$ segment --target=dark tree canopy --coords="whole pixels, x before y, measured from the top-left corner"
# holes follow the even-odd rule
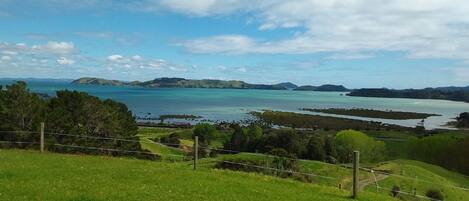
[[[56,96],[51,98],[45,99],[41,98],[36,94],[29,92],[25,82],[17,82],[8,86],[4,90],[0,90],[0,130],[26,131],[39,132],[40,122],[45,122],[46,142],[46,149],[52,151],[103,154],[104,151],[81,148],[61,147],[56,144],[61,144],[70,146],[93,147],[138,151],[141,150],[139,142],[136,136],[138,128],[133,116],[125,105],[111,100],[102,100],[83,92],[71,91],[65,90],[56,92]],[[39,138],[38,133],[16,132],[0,134],[0,140],[37,142]],[[80,137],[85,135],[94,137],[117,138],[125,138],[136,142],[130,141],[95,139]],[[104,154],[117,155],[122,155],[124,152],[115,152],[111,151]],[[60,134],[77,135],[75,136],[56,135]],[[21,148],[23,145],[14,145]]]

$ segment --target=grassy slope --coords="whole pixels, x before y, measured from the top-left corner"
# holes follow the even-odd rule
[[[394,185],[398,185],[403,192],[412,192],[412,188],[416,188],[419,195],[425,195],[426,191],[430,189],[437,189],[442,191],[447,200],[461,201],[465,200],[469,195],[469,191],[450,187],[452,186],[469,188],[469,177],[463,175],[458,173],[447,170],[441,167],[417,161],[407,160],[395,160],[377,164],[362,164],[362,166],[371,167],[376,169],[385,170],[403,176],[394,176],[384,177],[379,183],[380,187],[386,188],[390,190]],[[339,178],[335,180],[326,179],[317,177],[313,177],[313,182],[317,184],[332,186],[337,186],[340,182],[344,189],[351,188],[351,170],[346,168],[317,161],[300,161],[299,163],[302,172],[306,172],[329,177]],[[221,159],[235,161],[265,161],[269,159],[261,156],[246,154],[237,154],[218,157]],[[373,174],[366,171],[360,171],[360,181],[370,183],[364,189],[371,192],[376,192]],[[403,200],[414,200],[408,196],[404,196]],[[380,190],[380,193],[389,194],[388,190]],[[376,173],[376,178],[383,178],[378,173]],[[423,181],[417,181],[411,178],[416,178]]]
[[[156,138],[160,138],[165,136],[169,136],[170,134],[177,133],[179,134],[188,132],[191,129],[184,129],[162,128],[156,128],[144,127],[140,127],[138,135],[140,138],[140,143],[143,149],[149,150],[153,153],[158,154],[164,159],[173,160],[180,160],[183,159],[172,155],[176,155],[183,156],[184,152],[178,149],[166,146],[161,144],[153,143],[152,139]],[[185,143],[190,143],[189,141]]]
[[[340,185],[345,189],[351,188],[352,184],[352,170],[349,168],[339,166],[318,161],[306,160],[302,160],[298,162],[300,169],[299,171],[303,173],[308,173],[318,175],[317,177],[313,176],[311,181],[316,184],[332,186],[333,187],[338,187],[340,183]],[[239,162],[259,161],[263,164],[272,164],[272,158],[260,155],[253,155],[246,153],[240,153],[240,154],[220,156],[218,159]],[[374,176],[366,172],[360,172],[360,179],[363,180],[371,179]],[[214,160],[212,159],[206,159],[209,160]]]
[[[50,153],[42,154],[32,151],[8,150],[0,150],[0,199],[12,201],[19,200],[72,200],[76,201],[105,200],[178,200],[184,201],[199,200],[247,200],[271,200],[299,200],[344,201],[348,200],[349,192],[329,187],[313,185],[284,179],[245,173],[210,169],[201,169],[195,172],[185,163],[169,163],[95,156],[84,156],[57,154]],[[367,192],[363,192],[360,196],[360,200],[378,200],[383,201],[392,200],[387,196]]]
[[[450,171],[440,167],[417,161],[405,160],[395,160],[379,164],[380,165],[376,168],[391,171],[395,174],[404,176],[406,177],[396,176],[390,176],[383,180],[378,182],[380,186],[390,189],[395,185],[400,186],[401,190],[407,192],[411,192],[413,188],[416,188],[418,194],[425,195],[425,192],[430,189],[437,189],[442,191],[445,196],[446,200],[459,201],[467,200],[469,196],[469,191],[450,187],[448,186],[456,186],[469,188],[469,179],[468,177],[455,172]],[[374,190],[376,185],[372,184],[367,187],[368,190]],[[409,179],[404,177],[417,178],[415,179]],[[425,181],[418,181],[423,180]]]

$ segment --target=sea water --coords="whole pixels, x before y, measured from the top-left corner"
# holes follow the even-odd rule
[[[211,89],[189,88],[151,88],[120,86],[104,86],[71,84],[71,80],[54,80],[26,79],[29,89],[34,92],[46,93],[54,97],[55,91],[64,89],[82,91],[104,99],[111,99],[125,103],[134,115],[142,117],[157,117],[164,114],[188,114],[202,116],[204,120],[235,121],[250,118],[249,111],[272,110],[298,112],[312,114],[320,114],[299,110],[301,108],[361,108],[438,114],[443,116],[433,116],[425,120],[425,127],[430,128],[442,128],[444,124],[456,117],[460,112],[469,112],[469,103],[441,100],[408,99],[386,98],[354,97],[346,96],[344,92],[325,92],[303,91],[277,90],[233,89]],[[372,118],[364,118],[339,115],[322,114],[326,116],[334,116],[357,119],[378,121],[406,126],[414,126],[421,120],[391,120]],[[12,79],[0,79],[0,85],[10,84],[15,81]]]

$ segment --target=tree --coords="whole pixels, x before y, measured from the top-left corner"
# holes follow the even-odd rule
[[[285,177],[290,175],[282,170],[293,171],[298,171],[299,167],[297,163],[296,156],[292,154],[287,152],[285,149],[279,148],[275,148],[268,152],[268,154],[275,156],[273,160],[272,161],[274,169],[278,169],[282,171],[277,171],[277,176],[280,176]]]
[[[247,139],[248,137],[247,130],[243,128],[238,124],[231,125],[234,130],[229,143],[225,145],[225,148],[228,149],[238,151],[244,151],[245,145],[245,144],[248,140]]]
[[[308,158],[315,160],[324,161],[326,157],[326,151],[325,153],[324,143],[325,143],[323,138],[317,135],[315,135],[311,137],[308,143],[307,148]]]
[[[124,104],[109,100],[102,101],[98,98],[83,92],[71,91],[66,90],[64,91],[57,91],[57,96],[53,98],[49,101],[47,113],[47,119],[46,123],[49,131],[60,133],[71,133],[81,135],[91,135],[103,137],[109,137],[124,138],[136,136],[138,128],[136,123],[132,114]]]
[[[337,133],[335,139],[335,143],[337,147],[338,157],[339,161],[347,163],[352,161],[352,155],[354,150],[360,151],[360,160],[364,162],[376,162],[380,159],[384,157],[385,148],[384,143],[375,140],[369,137],[365,134],[361,132],[352,130],[344,130]]]
[[[261,138],[263,134],[263,131],[261,127],[253,124],[248,127],[248,138],[247,143],[245,146],[246,149],[250,151],[254,151],[257,150],[257,147]]]
[[[469,128],[469,112],[464,112],[462,113],[456,118],[457,122],[456,126],[460,128]]]
[[[336,158],[337,157],[337,153],[335,145],[334,138],[330,136],[327,136],[325,139],[325,141],[324,148],[327,156],[330,157]]]
[[[118,148],[124,150],[141,150],[140,145],[136,136],[138,128],[134,118],[131,113],[125,105],[111,100],[102,101],[98,98],[82,92],[63,90],[65,91],[57,91],[56,97],[50,99],[47,105],[47,112],[46,123],[48,132],[57,133],[92,136],[106,138],[123,138],[137,140],[137,142],[114,140],[94,139],[96,140],[84,140],[83,138],[57,135],[50,139],[51,143],[68,144],[72,144],[80,146],[88,146],[114,149]],[[69,152],[92,153],[101,154],[103,151],[95,150],[60,148],[54,147],[55,151]],[[114,152],[110,152],[111,155],[120,155],[123,153]]]
[[[25,82],[20,81],[6,87],[6,90],[0,90],[0,129],[10,130],[37,131],[39,127],[40,123],[44,118],[44,112],[45,104],[43,100],[39,98],[36,94],[30,93],[26,86]]]
[[[216,128],[212,125],[207,123],[201,123],[196,125],[194,130],[193,133],[193,137],[198,136],[199,140],[199,143],[202,145],[209,145],[211,141],[216,134],[217,132]]]

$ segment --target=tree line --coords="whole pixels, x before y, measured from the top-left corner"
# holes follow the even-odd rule
[[[269,153],[273,150],[278,150],[275,152],[280,152],[284,151],[296,158],[308,159],[328,162],[331,163],[346,163],[351,162],[353,151],[358,149],[361,153],[361,161],[366,162],[377,162],[386,159],[386,148],[384,142],[375,140],[362,132],[351,130],[344,130],[339,132],[335,135],[323,135],[307,131],[303,131],[294,129],[280,129],[264,128],[255,124],[244,126],[234,123],[230,125],[232,132],[230,139],[222,145],[225,150],[244,152]],[[194,136],[199,136],[199,141],[202,146],[208,146],[214,135],[217,131],[214,125],[204,123],[195,126]]]
[[[6,87],[0,86],[0,130],[5,131],[23,131],[38,132],[40,129],[40,123],[45,121],[47,135],[46,136],[46,149],[50,151],[79,153],[100,154],[104,151],[79,148],[54,146],[54,144],[58,144],[89,147],[98,147],[108,149],[116,149],[138,151],[142,150],[136,136],[138,128],[134,118],[126,105],[112,100],[102,100],[83,92],[65,90],[57,91],[55,97],[45,98],[29,91],[25,82],[20,81]],[[0,135],[0,141],[20,142],[39,142],[39,133],[15,132],[3,132]],[[81,137],[65,136],[56,134],[69,134],[81,136],[88,136],[108,138],[123,138],[131,140],[136,140],[137,142],[114,140],[92,139]],[[33,145],[23,144],[8,143],[0,145],[5,147],[26,148],[30,147]],[[109,151],[103,154],[114,155],[130,155],[114,151]],[[129,154],[140,157],[153,158],[152,155]]]

